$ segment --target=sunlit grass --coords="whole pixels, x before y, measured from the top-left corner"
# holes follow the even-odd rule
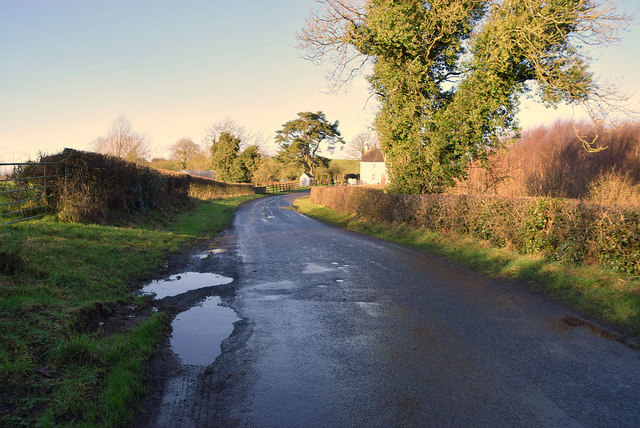
[[[118,426],[127,424],[134,414],[136,401],[144,391],[144,363],[162,336],[166,320],[158,313],[133,329],[105,336],[98,331],[82,330],[82,311],[98,303],[143,306],[143,298],[133,294],[152,273],[160,271],[169,253],[175,253],[200,238],[214,236],[229,223],[237,205],[256,196],[197,202],[194,209],[164,220],[164,226],[155,219],[129,227],[100,226],[58,222],[53,216],[38,220],[0,227],[0,388],[0,426],[39,425],[43,426],[80,425]]]
[[[640,280],[636,278],[627,278],[605,268],[593,266],[569,266],[552,261],[538,255],[524,255],[505,248],[492,247],[488,242],[457,235],[443,235],[427,231],[412,229],[403,225],[390,226],[367,222],[348,214],[341,213],[313,203],[307,197],[295,200],[294,207],[305,214],[329,223],[398,243],[444,257],[465,266],[476,269],[492,276],[520,279],[535,284],[551,296],[575,306],[587,316],[592,316],[628,329],[633,334],[640,334]]]

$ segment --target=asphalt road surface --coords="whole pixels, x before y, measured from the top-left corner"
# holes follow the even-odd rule
[[[431,256],[320,223],[287,208],[299,194],[259,199],[241,207],[225,239],[227,263],[235,263],[233,293],[222,300],[242,318],[223,345],[220,357],[210,367],[184,366],[165,389],[162,408],[149,424],[157,426],[366,426],[640,426],[640,353],[626,345],[594,334],[587,327],[572,327],[577,312],[532,290],[529,284],[489,278]]]

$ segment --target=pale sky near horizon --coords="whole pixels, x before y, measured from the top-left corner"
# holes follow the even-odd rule
[[[0,162],[16,162],[35,158],[37,152],[56,153],[65,147],[88,149],[91,141],[105,133],[115,118],[124,113],[131,121],[134,129],[147,135],[151,143],[153,156],[168,156],[168,146],[184,136],[201,143],[207,127],[213,122],[230,116],[250,130],[272,136],[283,123],[295,118],[298,111],[324,111],[330,121],[339,120],[342,134],[348,140],[369,127],[375,115],[376,103],[369,97],[368,84],[362,77],[355,80],[345,93],[328,94],[325,76],[331,64],[316,66],[301,58],[302,53],[295,48],[295,35],[303,26],[314,0],[161,1],[87,0],[0,0]],[[634,107],[640,106],[640,33],[638,0],[623,0],[618,2],[623,13],[636,14],[628,31],[623,32],[621,45],[594,52],[598,59],[594,65],[596,73],[619,84],[623,91],[631,95]],[[520,123],[525,128],[572,116],[571,110],[566,108],[550,111],[527,102],[521,108]]]

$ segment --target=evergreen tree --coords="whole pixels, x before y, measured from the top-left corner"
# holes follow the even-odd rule
[[[278,157],[282,162],[289,164],[298,164],[308,173],[313,175],[314,167],[325,164],[325,159],[318,153],[321,149],[332,153],[336,144],[345,144],[338,129],[339,121],[332,123],[327,120],[323,112],[299,112],[298,118],[285,123],[280,131],[276,131],[276,142],[282,147]]]
[[[216,173],[216,179],[223,181],[233,181],[234,169],[234,165],[240,146],[240,139],[233,136],[226,132],[222,132],[217,141],[214,141],[211,148],[211,164]]]

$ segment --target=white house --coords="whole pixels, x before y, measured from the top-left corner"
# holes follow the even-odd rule
[[[378,148],[373,148],[364,153],[360,161],[360,181],[364,184],[384,185],[386,182],[387,175],[384,157],[383,153]]]
[[[299,179],[300,183],[300,187],[307,187],[313,185],[313,180],[312,176],[306,173],[303,173],[300,177]]]

